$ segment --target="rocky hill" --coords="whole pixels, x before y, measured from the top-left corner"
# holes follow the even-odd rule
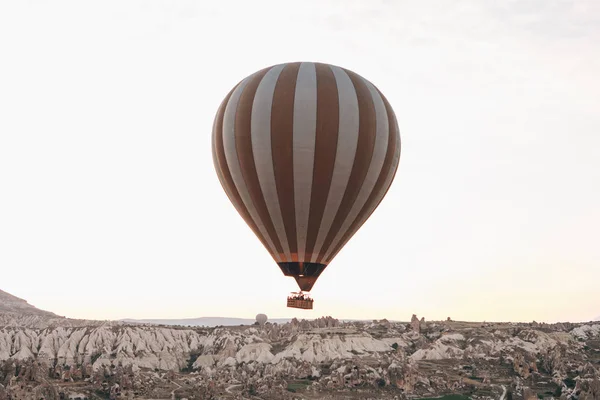
[[[51,312],[41,310],[29,304],[26,300],[19,298],[1,290],[0,291],[0,313],[7,313],[23,315],[35,315],[52,318],[58,318],[59,316]]]
[[[48,311],[41,310],[31,305],[25,300],[0,290],[0,327],[14,327],[40,329],[49,327],[86,326],[100,325],[104,322],[97,321],[70,319],[60,316]]]
[[[35,308],[23,300],[1,291],[0,328],[0,400],[18,399],[35,400],[100,398],[175,399],[407,399],[430,398],[446,394],[458,394],[475,399],[526,400],[546,399],[577,400],[600,400],[600,323],[573,324],[505,323],[483,323],[444,321],[427,322],[414,316],[410,322],[370,321],[341,321],[328,317],[310,321],[293,319],[289,322],[212,328],[163,326],[119,322],[72,320]]]

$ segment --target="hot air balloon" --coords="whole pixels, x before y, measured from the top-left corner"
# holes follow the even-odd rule
[[[312,310],[313,301],[307,295],[326,267],[375,210],[386,194],[396,174],[401,148],[398,124],[393,109],[382,93],[371,83],[352,71],[333,65],[309,62],[295,62],[271,66],[246,77],[233,88],[221,103],[214,121],[212,139],[213,160],[219,180],[231,202],[279,266],[284,275],[295,278],[301,291],[288,297],[288,306]]]
[[[261,313],[256,315],[256,322],[261,326],[262,326],[266,323],[268,319],[267,315]]]

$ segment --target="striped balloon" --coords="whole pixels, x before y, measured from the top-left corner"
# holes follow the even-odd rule
[[[293,276],[302,291],[310,291],[317,278],[346,243],[364,223],[383,199],[394,178],[400,158],[400,136],[395,114],[382,93],[371,83],[355,73],[336,66],[319,63],[304,62],[275,65],[257,72],[242,80],[224,99],[214,121],[212,142],[213,158],[218,177],[229,199],[287,276]]]

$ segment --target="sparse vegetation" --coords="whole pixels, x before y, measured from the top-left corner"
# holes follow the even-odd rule
[[[569,377],[567,377],[564,381],[565,385],[569,388],[575,388],[576,384],[576,382],[573,378]]]
[[[99,357],[100,359],[101,353],[96,353],[91,356],[91,364],[94,364],[98,359]]]
[[[559,398],[562,394],[562,388],[561,386],[557,386],[557,387],[554,393],[554,397]]]
[[[193,371],[193,365],[196,361],[200,355],[200,351],[196,350],[191,352],[190,353],[190,354],[186,368],[182,369],[182,372],[189,373]]]
[[[299,381],[294,381],[290,383],[288,383],[287,390],[294,393],[298,391],[299,390],[303,390],[305,389],[312,384],[312,382],[308,380],[297,380]]]
[[[248,394],[251,396],[256,396],[258,394],[253,384],[250,384],[249,388],[248,389]]]
[[[471,397],[459,394],[450,394],[439,397],[433,398],[422,398],[418,400],[471,400]]]

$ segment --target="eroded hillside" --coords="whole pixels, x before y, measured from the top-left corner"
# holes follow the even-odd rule
[[[600,399],[600,324],[536,324],[437,322],[392,323],[387,321],[341,323],[331,317],[312,321],[293,321],[287,324],[203,329],[107,324],[82,327],[59,327],[40,329],[9,327],[0,328],[0,399],[51,399],[78,395],[89,398],[256,398],[273,399],[296,398],[419,398],[451,393],[487,398],[531,398]]]

